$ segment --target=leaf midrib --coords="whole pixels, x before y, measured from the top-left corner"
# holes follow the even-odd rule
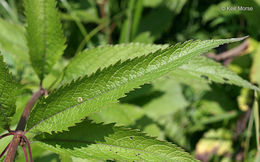
[[[91,98],[86,99],[86,100],[81,102],[81,103],[76,104],[64,109],[64,110],[61,111],[56,113],[41,121],[34,125],[32,128],[28,129],[28,131],[26,132],[28,132],[35,127],[40,124],[54,116],[61,113],[65,111],[73,108],[77,106],[87,102],[88,101],[90,101],[101,96],[110,92],[117,89],[119,87],[121,87],[125,85],[130,82],[131,82],[140,76],[140,75],[134,79],[129,80],[129,81],[119,85],[115,87],[104,92],[102,92],[96,96],[95,96]],[[161,66],[160,67],[166,66],[165,65],[165,64]],[[154,70],[153,68],[152,71],[156,71],[157,69]],[[94,84],[93,82],[92,87]],[[151,71],[148,72],[151,73]],[[97,76],[96,80],[98,78]],[[147,74],[146,72],[145,75]],[[143,74],[142,76],[144,76]]]
[[[65,111],[73,108],[77,106],[92,100],[99,97],[112,91],[118,89],[118,87],[121,87],[134,80],[137,80],[137,78],[140,78],[140,75],[138,75],[138,77],[133,78],[135,79],[130,79],[129,81],[119,85],[115,87],[104,92],[102,92],[98,95],[91,98],[89,98],[82,102],[68,107],[63,110],[56,113],[50,116],[45,119],[42,120],[26,131],[28,132],[32,129],[39,125],[40,124],[51,118],[56,115],[61,113]],[[187,61],[187,57],[186,59],[185,57],[189,56],[190,53],[193,53],[199,50],[199,51],[203,51],[209,47],[210,46],[217,46],[215,45],[209,44],[211,45],[205,46],[200,48],[195,50],[196,51],[192,51],[187,54],[184,55],[186,56],[181,56],[182,59],[183,57],[183,62]],[[161,69],[163,66],[167,66],[167,65],[172,63],[172,62],[177,60],[181,58],[176,58],[178,59],[171,60],[171,62],[165,63],[163,61],[163,65],[160,66]],[[149,72],[145,71],[146,73],[143,75],[141,75],[141,77],[150,73],[151,73],[158,70],[158,68],[154,69],[153,67]],[[149,62],[152,62],[157,56],[156,56]],[[176,50],[180,50],[178,47]],[[194,57],[196,56],[192,56],[191,58]],[[168,52],[170,51],[165,51]],[[172,52],[173,53],[176,51]],[[147,54],[146,56],[148,56]],[[138,58],[137,56],[136,58]]]
[[[198,70],[199,69],[195,70],[191,68],[188,68],[189,72],[193,73],[191,74],[196,73],[202,73],[208,75],[214,75],[214,73],[208,71]],[[256,87],[258,86],[252,85],[252,88],[254,88],[254,90],[260,91],[260,88]],[[232,83],[232,81],[228,80],[229,81],[222,80],[225,82],[230,84],[234,85],[236,84]],[[226,73],[222,75],[227,75],[225,74],[229,75],[233,73],[234,74],[236,74],[232,71],[227,71],[230,73]],[[183,70],[186,70],[186,68],[183,68]],[[223,67],[221,68],[226,68],[224,67]],[[237,74],[236,77],[238,77]],[[205,67],[207,67],[206,65]],[[237,81],[236,79],[235,81]],[[250,83],[249,81],[248,83]],[[249,88],[248,86],[247,88]],[[249,85],[250,87],[250,84]]]
[[[56,144],[59,142],[67,143],[71,143],[75,142],[76,143],[80,143],[80,144],[82,143],[89,144],[89,146],[94,145],[100,145],[107,146],[111,147],[124,149],[128,150],[132,150],[138,152],[140,152],[148,154],[154,154],[152,155],[156,154],[156,156],[162,158],[166,158],[166,156],[164,155],[159,154],[155,152],[148,151],[144,151],[145,149],[144,147],[144,150],[134,148],[119,146],[110,144],[98,143],[99,142],[95,143],[94,143],[86,141],[80,140],[63,139],[62,140],[60,139],[50,139],[46,140],[40,140],[40,141],[48,143],[48,142]],[[170,153],[176,153],[187,154],[186,152],[179,150],[175,149],[177,150],[175,150]],[[184,158],[188,160],[192,160],[190,158],[186,157],[174,157],[170,158],[167,158],[171,160],[172,160],[176,158],[181,158],[185,159]],[[156,144],[152,144],[152,145],[147,146],[149,147],[155,145],[157,145],[165,147],[167,146],[168,147],[171,149],[172,149],[172,147],[165,145]],[[175,147],[177,147],[176,145]],[[73,148],[75,148],[74,146]]]
[[[42,70],[42,74],[41,83],[44,77],[45,72],[46,58],[46,47],[47,49],[46,44],[46,0],[44,0],[43,3],[43,37],[44,49],[42,58],[43,62]]]
[[[4,110],[3,112],[3,108],[0,101],[0,109],[6,123],[8,124],[8,121],[6,116],[5,115]],[[7,82],[5,81],[4,80],[4,85],[1,91],[0,98],[2,98],[4,91],[6,87],[7,86],[5,86]],[[7,77],[9,76],[5,75],[7,79]],[[5,68],[5,67],[4,66],[4,68]]]

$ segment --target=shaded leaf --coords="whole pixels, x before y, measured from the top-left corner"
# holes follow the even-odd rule
[[[138,33],[141,33],[149,31],[150,32],[153,39],[155,39],[159,38],[162,34],[164,32],[171,26],[172,20],[174,18],[175,14],[165,6],[161,6],[163,7],[159,7],[153,10],[143,17],[140,22]],[[157,21],[154,21],[155,20]]]
[[[12,23],[9,22],[0,18],[0,48],[1,54],[5,57],[5,61],[6,61],[8,65],[12,66],[15,70],[12,71],[13,74],[17,74],[19,70],[20,72],[28,63],[29,65],[29,60],[28,49],[26,45],[26,41],[25,32],[24,28],[20,25]],[[23,62],[23,64],[20,63]]]
[[[112,104],[108,106],[105,109],[98,113],[93,114],[89,117],[92,121],[93,120],[98,123],[102,122],[107,123],[116,123],[116,126],[126,126],[133,125],[137,119],[138,119],[144,115],[144,113],[142,109],[136,106],[128,104]]]
[[[86,158],[94,158],[107,160],[132,161],[184,161],[197,161],[181,149],[170,143],[157,140],[155,138],[149,137],[142,133],[135,130],[131,130],[121,127],[116,127],[112,124],[106,125],[92,123],[88,120],[86,120],[81,123],[69,128],[69,131],[59,133],[49,134],[43,134],[36,137],[36,139],[40,141],[42,146],[51,150],[58,153],[69,154],[77,157]]]
[[[170,74],[173,77],[177,76],[185,78],[193,79],[198,80],[205,80],[208,82],[214,81],[215,82],[220,83],[233,84],[238,86],[256,90],[260,90],[259,88],[253,85],[249,82],[243,79],[236,74],[230,70],[221,65],[221,64],[214,61],[205,57],[198,57],[193,59],[189,62],[189,63],[182,66]]]

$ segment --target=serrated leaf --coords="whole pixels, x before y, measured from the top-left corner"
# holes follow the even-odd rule
[[[81,76],[88,75],[94,72],[99,68],[103,68],[107,67],[112,64],[114,64],[119,60],[125,61],[125,60],[134,58],[139,56],[146,55],[159,49],[164,49],[168,47],[168,45],[151,45],[135,43],[129,44],[123,44],[112,46],[105,46],[92,49],[84,51],[72,59],[71,61],[65,69],[62,83],[66,83]],[[173,78],[178,80],[182,82],[197,82],[201,85],[201,82],[207,83],[211,83],[213,81],[219,83],[232,84],[243,87],[253,89],[259,89],[247,81],[243,79],[227,68],[216,62],[210,59],[203,57],[199,57],[191,60],[188,65],[184,65],[179,67],[170,74]]]
[[[10,74],[8,69],[6,65],[3,60],[3,56],[1,54],[0,57],[0,127],[6,129],[10,126],[10,118],[14,115],[16,107],[15,105],[16,99],[16,93],[17,88],[15,83],[13,79],[12,80],[12,75]]]
[[[222,44],[241,40],[245,38],[236,38],[231,39],[208,40],[202,41],[188,41],[182,44],[177,44],[174,46],[169,47],[163,50],[159,50],[146,56],[139,57],[132,60],[128,60],[123,63],[119,62],[114,65],[99,71],[90,76],[86,76],[73,82],[70,84],[60,88],[55,92],[50,94],[47,98],[40,101],[33,110],[30,116],[27,127],[27,131],[36,132],[47,132],[64,130],[78,122],[93,112],[98,112],[105,106],[111,103],[117,102],[117,99],[124,96],[128,92],[171,71],[176,68],[186,63],[191,59],[198,55],[218,46]]]
[[[238,86],[256,90],[260,90],[259,88],[253,85],[249,82],[243,79],[239,76],[227,68],[221,65],[221,64],[214,61],[205,57],[199,57],[192,59],[189,63],[182,66],[176,70],[172,72],[171,72],[170,76],[175,77],[175,76],[184,78],[188,78],[192,80],[204,80],[208,82],[212,82],[213,81],[219,83],[233,84]]]
[[[70,62],[66,68],[64,72],[63,83],[69,82],[73,79],[76,79],[81,76],[89,75],[93,73],[100,68],[102,69],[116,63],[116,62],[120,60],[124,61],[128,59],[132,59],[139,56],[146,55],[152,52],[154,52],[160,49],[164,49],[169,46],[167,45],[150,45],[135,43],[132,43],[128,44],[121,44],[112,46],[112,45],[101,46],[97,48],[86,50],[75,56]]]
[[[164,134],[156,123],[154,123],[155,121],[148,117],[146,115],[142,108],[139,107],[134,105],[126,104],[122,104],[116,103],[118,104],[112,104],[108,106],[100,112],[92,114],[87,118],[90,119],[97,123],[99,123],[103,122],[104,124],[115,123],[115,126],[127,126],[131,128],[134,128],[142,130],[141,131],[146,133],[151,136],[155,136],[159,139],[164,139]],[[163,110],[164,112],[168,110]],[[159,107],[162,108],[164,107]]]
[[[39,140],[42,146],[51,150],[58,153],[65,154],[69,154],[77,157],[86,158],[93,158],[107,160],[132,161],[190,161],[196,161],[195,159],[176,146],[167,142],[159,141],[152,137],[149,137],[142,133],[135,130],[132,130],[121,127],[116,127],[112,124],[105,125],[92,123],[88,120],[86,120],[81,123],[69,128],[69,131],[59,133],[55,133],[51,135],[46,133],[36,137],[36,140]]]
[[[56,8],[56,0],[25,0],[25,12],[27,20],[27,38],[31,62],[34,69],[38,75],[41,81],[44,77],[44,76],[49,73],[52,67],[62,54],[65,47],[64,42],[65,44],[65,38],[62,31],[60,22],[58,12]]]

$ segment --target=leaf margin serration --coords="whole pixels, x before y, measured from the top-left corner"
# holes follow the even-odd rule
[[[225,39],[214,40],[198,41],[200,40],[194,41],[187,41],[181,44],[179,43],[173,46],[171,46],[163,50],[159,50],[154,53],[145,56],[137,57],[131,60],[125,61],[121,63],[119,60],[119,62],[115,64],[98,71],[90,76],[88,78],[87,76],[78,79],[70,84],[67,84],[58,90],[49,95],[50,96],[48,97],[37,104],[42,103],[47,101],[49,97],[53,95],[62,93],[62,90],[68,88],[77,82],[81,82],[85,79],[89,79],[88,81],[92,79],[93,77],[97,77],[101,74],[104,73],[104,77],[107,71],[121,65],[121,67],[124,67],[124,64],[131,64],[135,63],[135,61],[143,60],[143,62],[148,61],[144,59],[146,59],[151,57],[153,59],[148,62],[148,66],[152,62],[154,62],[156,57],[163,57],[163,55],[166,57],[165,55],[170,55],[167,57],[173,57],[172,55],[177,55],[177,53],[182,51],[176,51],[179,49],[176,47],[183,47],[187,48],[187,46],[198,45],[199,49],[200,50],[191,51],[182,53],[181,56],[174,56],[178,58],[171,58],[172,60],[171,61],[175,60],[175,61],[181,58],[183,59],[181,64],[185,63],[190,59],[200,54],[218,46],[225,43],[229,43],[242,40],[246,38],[245,37],[241,38],[237,38]],[[63,116],[69,115],[74,111],[70,112],[69,113],[71,106],[66,106],[69,107],[56,113],[51,115],[46,119],[41,120],[35,124],[31,123],[36,119],[32,119],[32,115],[35,118],[34,111],[37,110],[37,105],[36,105],[31,114],[27,127],[27,131],[29,131],[37,126],[39,127],[39,124],[41,124],[47,120],[52,119],[50,120],[55,120],[54,118],[58,116],[60,112],[63,112]],[[38,128],[37,127],[38,131],[49,132],[56,130],[57,132],[68,128],[68,127],[73,125],[78,122],[83,118],[83,116],[79,119],[75,119],[70,124],[63,128],[59,127],[59,128],[48,128],[48,123],[47,126],[42,126],[42,128]],[[133,87],[128,89],[127,91],[121,92],[122,94],[113,101],[116,102],[118,98],[122,97],[123,96],[128,92],[141,85],[150,81],[151,80],[143,82],[142,82]],[[159,71],[158,70],[157,68],[153,73],[153,77],[159,77],[155,75],[160,75],[162,74],[157,74],[155,73]],[[171,65],[173,70],[178,65]],[[169,54],[170,49],[173,50],[171,54]],[[206,47],[204,43],[208,43]],[[164,59],[160,59],[162,60],[156,61],[160,62]],[[166,64],[170,67],[170,63]],[[165,64],[160,67],[166,66],[167,65]],[[80,105],[81,103],[79,104],[74,104],[74,106],[76,105]],[[151,67],[149,68],[156,69],[154,68],[156,67]],[[49,124],[50,127],[54,126],[50,124]],[[194,54],[192,56],[188,55],[190,54]],[[155,54],[157,54],[155,58],[154,56]],[[119,89],[122,88],[122,84]],[[83,111],[81,107],[80,111]],[[44,112],[47,109],[43,109]],[[188,49],[191,50],[191,47]],[[203,48],[201,47],[203,44]],[[166,68],[166,70],[170,70],[168,69]],[[111,91],[114,90],[113,88]],[[45,115],[47,114],[42,113]],[[53,122],[56,123],[57,121]],[[99,94],[102,95],[102,93]],[[168,58],[167,59],[169,62]],[[134,80],[129,80],[132,81]],[[96,98],[98,97],[93,97]],[[91,100],[86,100],[89,101]],[[48,118],[51,117],[53,118]]]
[[[37,2],[33,0],[26,0],[24,1],[26,20],[27,24],[26,29],[27,35],[26,33],[27,44],[29,51],[30,60],[33,68],[36,73],[41,81],[42,83],[44,76],[48,74],[51,70],[54,65],[58,60],[61,56],[66,47],[65,43],[66,39],[63,32],[59,14],[57,7],[57,0],[37,0]],[[33,17],[38,14],[38,19]],[[39,38],[43,42],[38,41]],[[41,18],[43,20],[41,23]],[[34,7],[37,6],[37,9]]]
[[[6,73],[3,75],[6,75],[6,80],[2,79],[2,78],[1,76],[0,82],[1,84],[1,80],[3,80],[3,85],[1,90],[0,91],[0,107],[1,117],[3,114],[3,119],[1,122],[0,120],[1,124],[0,126],[4,129],[9,129],[12,116],[15,114],[16,108],[17,87],[16,83],[7,65],[4,61],[4,57],[0,54],[0,65],[0,69],[2,65],[2,71],[0,71],[0,75],[2,73]],[[6,102],[7,103],[1,104],[1,100],[5,100],[2,102]],[[7,95],[8,93],[8,97],[4,99],[4,95]],[[5,85],[8,84],[9,86]],[[5,89],[8,88],[7,90]]]
[[[143,138],[148,141],[152,140],[155,143],[148,146],[157,145],[161,146],[170,147],[170,149],[174,149],[174,152],[171,152],[171,154],[175,152],[176,153],[181,155],[175,158],[179,158],[187,159],[187,161],[197,161],[188,153],[183,150],[183,149],[176,145],[167,141],[155,139],[157,138],[152,136],[147,135],[147,133],[142,132],[138,129],[133,129],[122,126],[117,126],[116,127],[114,123],[106,124],[102,123],[104,122],[97,123],[91,120],[87,120],[88,124],[92,124],[98,126],[108,126],[110,125],[114,132],[108,135],[110,136],[104,137],[104,140],[107,140],[101,142],[97,141],[86,143],[92,146],[89,147],[101,147],[105,145],[111,149],[103,154],[109,154],[115,151],[112,149],[118,147],[127,150],[133,150],[137,152],[140,152],[150,154],[156,154],[156,156],[161,157],[161,160],[167,158],[171,159],[176,157],[170,156],[172,157],[165,157],[165,155],[161,155],[164,150],[148,151],[140,149],[140,142],[136,141],[136,137]],[[57,133],[53,134],[45,133],[39,135],[35,137],[36,143],[40,144],[40,146],[45,147],[47,146],[47,148],[55,152],[62,154],[66,154],[70,153],[73,156],[84,158],[90,158],[90,156],[89,155],[84,157],[83,156],[75,155],[77,151],[80,155],[80,149],[84,148],[83,147],[83,146],[79,149],[75,148],[74,146],[71,150],[75,150],[75,152],[70,152],[70,148],[68,152],[67,151],[63,152],[61,145],[65,147],[67,140],[66,142],[63,138],[60,142],[58,139],[54,139],[52,143],[56,146],[51,146],[51,144],[47,142],[48,140],[48,136],[54,136],[58,134],[71,133],[72,137],[74,131],[69,129],[84,124],[84,120],[80,123],[78,123],[71,127],[67,130]],[[121,146],[116,142],[118,144],[109,144],[108,139],[112,138],[113,134],[116,138],[118,135],[123,133],[125,137],[121,137],[118,139],[112,139],[115,140],[120,140],[125,138],[129,139],[130,137],[129,147],[125,147]],[[105,160],[137,160],[136,157],[141,155],[142,154],[137,155],[137,154],[133,155],[132,154],[133,159],[118,159],[116,158],[112,155],[109,156],[112,158],[102,158],[96,156],[98,155],[92,155],[91,158],[95,157],[96,159]],[[73,146],[72,141],[70,141],[69,146]],[[120,154],[119,150],[118,152],[117,150],[116,154]],[[130,145],[132,141],[134,144]],[[85,131],[81,129],[83,133]],[[76,141],[77,144],[80,141]],[[158,153],[157,152],[157,151],[162,151]],[[96,134],[93,132],[92,130],[93,134]],[[95,154],[94,151],[93,154]],[[102,146],[97,146],[100,145]],[[120,156],[122,155],[117,155]]]

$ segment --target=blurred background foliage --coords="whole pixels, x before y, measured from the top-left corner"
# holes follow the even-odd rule
[[[67,47],[62,59],[56,64],[53,70],[44,81],[44,87],[53,87],[52,83],[60,77],[63,69],[71,58],[84,49],[96,47],[100,45],[125,43],[166,44],[172,44],[192,39],[205,39],[238,37],[250,35],[246,48],[241,51],[234,57],[217,60],[230,68],[239,75],[255,84],[260,86],[260,0],[230,0],[226,1],[214,0],[209,1],[203,0],[119,0],[58,0],[57,4],[67,40]],[[140,129],[147,133],[160,139],[175,143],[191,153],[197,158],[203,161],[221,162],[242,161],[255,161],[258,157],[255,128],[253,121],[252,108],[254,96],[252,91],[244,88],[240,88],[230,85],[212,84],[208,75],[196,80],[188,78],[183,80],[173,73],[143,86],[139,89],[131,92],[125,97],[121,99],[119,104],[111,105],[106,110],[88,117],[95,121],[108,123],[115,122],[119,125]],[[21,86],[17,104],[17,110],[12,124],[17,123],[24,106],[32,93],[39,86],[39,81],[29,62],[28,49],[26,44],[25,19],[23,1],[18,0],[0,0],[0,49],[14,76]],[[84,161],[84,160],[72,157],[60,156],[33,145],[33,156],[39,161]],[[241,44],[241,42],[236,44],[222,46],[211,52],[216,56]],[[241,6],[253,7],[253,11],[226,11],[222,7]],[[23,161],[23,156],[20,149],[21,156],[18,154],[18,161]],[[11,139],[7,138],[1,141],[1,145]]]

